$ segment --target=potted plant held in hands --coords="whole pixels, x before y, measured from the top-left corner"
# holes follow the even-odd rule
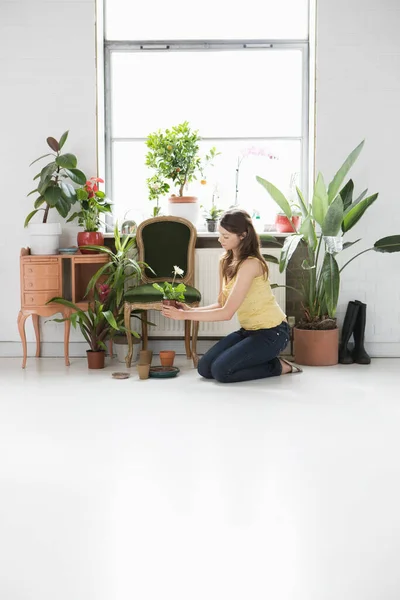
[[[320,172],[317,177],[311,202],[307,204],[300,190],[296,187],[303,218],[301,228],[286,238],[281,253],[279,267],[281,273],[285,270],[299,243],[305,244],[307,257],[302,264],[304,279],[303,287],[300,292],[302,296],[303,318],[294,328],[295,359],[299,364],[318,366],[338,364],[338,343],[339,339],[336,316],[340,285],[340,275],[344,268],[358,257],[367,252],[391,253],[400,251],[400,235],[394,235],[379,239],[373,246],[362,251],[350,258],[341,258],[341,253],[345,252],[360,240],[344,242],[343,238],[358,222],[366,211],[378,198],[378,193],[367,196],[367,189],[353,200],[354,182],[350,180],[341,187],[350,169],[357,159],[364,145],[364,141],[352,151],[327,187]],[[284,194],[271,183],[258,176],[257,181],[263,186],[288,218],[292,218],[292,209]]]
[[[97,250],[84,248],[87,246],[102,246],[104,243],[104,234],[98,230],[101,226],[100,215],[111,212],[111,205],[107,200],[105,193],[99,190],[99,183],[105,183],[101,178],[92,177],[85,183],[83,187],[76,189],[77,198],[80,203],[81,208],[80,212],[76,212],[68,219],[68,223],[78,218],[79,225],[83,227],[84,231],[78,233],[77,242],[83,254],[92,254],[97,252]]]
[[[159,198],[169,192],[172,186],[176,188],[177,194],[172,194],[169,200],[169,207],[168,211],[170,215],[186,218],[193,223],[197,223],[199,212],[197,198],[193,196],[187,196],[183,193],[191,182],[201,176],[201,183],[205,184],[204,173],[205,167],[211,163],[217,154],[215,148],[211,148],[208,154],[202,159],[200,155],[200,148],[199,143],[201,139],[197,131],[192,131],[187,121],[164,131],[159,130],[149,135],[145,143],[149,150],[146,156],[146,165],[152,169],[153,173],[147,180],[149,191],[149,199],[158,201],[153,213],[155,217],[159,212]]]
[[[51,208],[55,208],[61,217],[66,218],[72,206],[77,201],[76,191],[72,183],[83,185],[86,180],[85,174],[77,168],[77,158],[71,153],[60,153],[68,137],[68,130],[61,137],[59,141],[52,137],[47,137],[47,143],[53,152],[44,155],[32,162],[31,165],[48,156],[52,156],[52,160],[33,178],[38,181],[37,188],[31,191],[28,195],[34,194],[38,195],[34,203],[34,209],[26,218],[24,226],[28,228],[30,236],[30,249],[32,255],[40,255],[57,254],[59,246],[59,237],[61,233],[61,223],[48,223],[48,216]],[[31,223],[31,220],[39,211],[43,211],[43,223]]]
[[[172,283],[168,282],[163,282],[162,285],[157,283],[153,283],[153,287],[160,292],[163,296],[162,300],[163,304],[172,306],[176,307],[178,302],[184,302],[185,298],[186,287],[185,284],[181,283],[175,286],[175,280],[177,275],[183,277],[184,271],[177,266],[174,266],[172,273],[173,273],[173,278]]]

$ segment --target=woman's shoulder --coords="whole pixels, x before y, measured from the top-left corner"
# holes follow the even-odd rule
[[[253,277],[257,277],[263,274],[263,270],[260,261],[257,257],[252,257],[252,256],[245,259],[240,266],[239,271],[244,270],[242,271],[255,276]]]

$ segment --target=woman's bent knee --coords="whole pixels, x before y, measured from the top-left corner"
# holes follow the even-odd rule
[[[209,362],[203,359],[206,357],[202,357],[199,362],[198,364],[198,368],[197,368],[199,375],[203,377],[204,378],[211,379],[213,378],[211,370],[211,366]]]

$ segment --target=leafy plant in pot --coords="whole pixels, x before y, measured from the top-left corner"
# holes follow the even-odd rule
[[[200,148],[199,143],[201,139],[197,131],[192,131],[187,121],[164,131],[158,130],[147,137],[146,144],[149,150],[146,156],[146,165],[152,169],[153,173],[147,180],[149,192],[149,199],[158,202],[153,211],[153,216],[157,216],[160,210],[159,203],[159,198],[170,192],[171,186],[177,188],[177,194],[172,194],[169,200],[169,207],[168,211],[170,215],[183,217],[194,223],[198,220],[199,212],[197,198],[193,196],[185,196],[184,191],[192,181],[197,179],[198,174],[202,177],[201,183],[205,184],[204,171],[207,165],[211,165],[213,160],[218,154],[213,146],[203,160],[200,155]]]
[[[364,145],[364,141],[352,151],[327,187],[320,172],[315,183],[311,204],[307,204],[301,191],[296,188],[303,218],[301,228],[286,238],[281,252],[279,266],[280,272],[284,271],[299,244],[303,243],[307,252],[307,257],[302,264],[304,279],[301,292],[303,311],[303,318],[294,329],[295,351],[295,360],[301,364],[310,365],[330,365],[338,363],[338,331],[336,319],[336,313],[339,296],[340,275],[344,268],[358,257],[367,252],[391,253],[400,251],[400,235],[394,235],[379,239],[373,246],[362,251],[339,265],[337,259],[341,252],[345,252],[360,240],[344,242],[343,238],[358,222],[366,211],[378,198],[378,193],[367,196],[367,190],[363,191],[357,198],[353,199],[354,184],[351,179],[341,187],[349,171],[357,159]],[[288,218],[292,218],[292,209],[284,194],[271,183],[258,176],[257,181],[262,185]]]
[[[219,217],[223,214],[224,210],[220,209],[219,209],[213,204],[211,208],[207,211],[206,209],[204,212],[204,217],[206,221],[207,225],[207,228],[209,232],[215,232],[217,229],[217,223],[219,219]]]
[[[177,275],[183,277],[184,271],[177,266],[174,266],[172,273],[173,273],[173,278],[172,283],[168,282],[163,282],[161,286],[159,283],[153,283],[153,287],[160,292],[163,296],[162,302],[166,305],[178,306],[178,302],[184,302],[185,298],[186,287],[185,284],[181,283],[175,286],[175,280]]]
[[[62,218],[66,218],[77,199],[75,187],[71,183],[82,185],[86,182],[86,175],[77,168],[77,159],[75,155],[68,153],[60,153],[68,137],[68,130],[61,137],[59,141],[52,137],[47,137],[47,143],[53,152],[44,155],[32,162],[30,166],[48,156],[53,156],[52,160],[33,178],[38,181],[38,186],[27,195],[38,194],[34,204],[34,210],[27,215],[24,226],[28,228],[30,236],[30,244],[31,254],[38,255],[57,254],[59,246],[59,236],[61,232],[61,223],[48,223],[48,216],[51,208],[55,208]],[[32,219],[39,211],[43,211],[43,223],[31,223]]]
[[[92,254],[99,251],[87,249],[87,246],[99,245],[103,246],[104,242],[104,237],[103,233],[99,231],[101,224],[100,215],[111,212],[111,205],[107,200],[105,193],[99,190],[99,183],[104,183],[103,179],[92,177],[80,188],[75,191],[79,202],[81,210],[74,213],[66,222],[70,222],[78,219],[79,226],[83,227],[84,231],[78,233],[77,240],[79,246],[83,254]]]

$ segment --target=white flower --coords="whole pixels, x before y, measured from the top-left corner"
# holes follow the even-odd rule
[[[176,275],[178,275],[182,276],[184,273],[184,271],[180,268],[178,266],[174,266],[174,271],[172,272]]]
[[[153,190],[157,190],[160,189],[160,184],[158,183],[153,183],[155,184],[151,184],[153,185],[151,186]]]

